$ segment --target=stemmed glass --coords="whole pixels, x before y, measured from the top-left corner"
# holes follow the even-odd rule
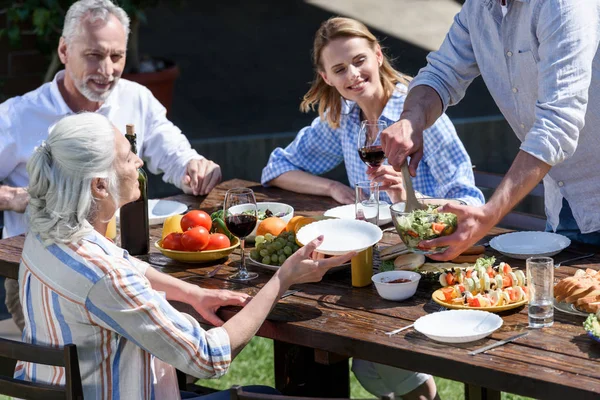
[[[259,275],[255,272],[248,272],[245,263],[245,256],[244,249],[245,237],[252,233],[257,223],[257,208],[254,193],[251,189],[245,188],[235,188],[227,191],[224,202],[224,211],[225,223],[229,231],[240,239],[241,257],[241,261],[238,271],[227,279],[235,281],[247,281],[255,278]]]
[[[358,136],[357,147],[360,159],[368,166],[373,167],[378,167],[382,164],[386,157],[381,144],[381,132],[387,127],[387,123],[383,121],[368,121],[366,120],[361,122],[361,124]],[[370,203],[375,202],[374,195],[374,190],[370,190],[370,198],[365,202]]]

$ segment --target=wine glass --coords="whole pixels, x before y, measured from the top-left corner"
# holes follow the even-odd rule
[[[381,144],[381,132],[387,127],[387,123],[383,121],[371,121],[363,120],[361,124],[358,136],[358,140],[357,147],[360,159],[368,166],[373,167],[378,167],[382,164],[386,157]],[[374,194],[375,190],[370,190],[370,196],[366,203],[375,203]]]
[[[255,272],[248,272],[245,263],[245,256],[244,249],[245,237],[252,233],[257,223],[257,208],[254,193],[251,189],[245,188],[235,188],[227,191],[224,202],[224,211],[225,223],[229,231],[240,239],[241,256],[241,260],[238,272],[227,278],[234,281],[247,281],[255,278],[259,275]]]

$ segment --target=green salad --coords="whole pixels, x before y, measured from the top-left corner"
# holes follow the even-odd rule
[[[428,205],[427,209],[421,210],[416,210],[406,215],[395,218],[394,222],[401,238],[408,248],[418,248],[419,241],[432,239],[451,234],[456,229],[457,223],[457,218],[455,214],[451,213],[440,213],[436,210],[441,205]]]
[[[261,221],[267,218],[272,217],[282,217],[288,214],[289,213],[285,212],[274,213],[268,209],[264,210],[257,210],[257,217],[259,221]],[[244,211],[243,214],[253,214],[253,211]]]
[[[600,315],[600,311],[596,314],[590,314],[584,323],[584,329],[600,340],[600,320],[599,322]]]

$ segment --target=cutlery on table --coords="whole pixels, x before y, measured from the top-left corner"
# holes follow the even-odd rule
[[[588,254],[565,260],[562,261],[557,264],[554,265],[555,268],[558,268],[564,263],[570,262],[582,259],[591,257],[595,255],[595,253],[592,253]]]
[[[387,336],[391,336],[408,329],[413,327],[414,325],[414,323],[407,326],[394,330],[389,332],[385,332],[385,333]]]
[[[210,277],[208,278],[214,277],[219,270],[223,267],[224,267],[224,264],[221,264],[216,267],[216,268],[209,272],[205,275],[202,276],[206,277]]]
[[[421,209],[425,209],[428,207],[425,205],[420,203],[417,199],[412,183],[411,177],[408,168],[407,161],[401,167],[402,178],[404,183],[406,194],[405,212],[410,212]]]
[[[490,345],[485,346],[470,352],[468,354],[472,356],[486,351],[503,345],[510,342],[514,341],[529,334],[529,331],[527,331],[511,337],[507,339],[499,341]]]
[[[281,297],[280,299],[282,299],[292,295],[301,291],[303,289],[298,289],[296,290],[289,290],[284,293]]]

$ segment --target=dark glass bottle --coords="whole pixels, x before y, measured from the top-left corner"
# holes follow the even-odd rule
[[[136,200],[121,207],[120,214],[121,247],[128,251],[132,255],[140,255],[149,253],[149,230],[148,211],[147,176],[145,172],[142,168],[138,168],[138,178],[140,193],[140,197]],[[134,126],[129,123],[126,127],[126,132],[125,136],[131,144],[132,152],[137,154],[136,137]]]

